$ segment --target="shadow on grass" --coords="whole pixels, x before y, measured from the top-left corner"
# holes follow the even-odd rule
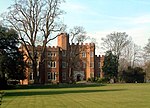
[[[61,94],[65,94],[74,93],[72,94],[77,93],[88,93],[103,92],[108,92],[123,91],[127,89],[115,89],[101,90],[66,90],[68,89],[64,90],[62,90],[56,89],[58,90],[53,90],[47,91],[49,90],[41,91],[43,90],[35,91],[24,91],[12,92],[8,92],[4,95],[9,97],[10,96],[27,96],[42,95],[54,95]]]

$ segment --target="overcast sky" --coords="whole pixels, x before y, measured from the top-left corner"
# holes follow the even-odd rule
[[[118,32],[125,32],[130,36],[131,36],[133,40],[136,44],[141,46],[143,47],[148,42],[148,38],[150,38],[150,0],[66,0],[66,3],[63,3],[62,7],[66,13],[66,14],[62,16],[62,18],[65,24],[67,24],[68,28],[72,28],[74,26],[83,26],[87,32],[89,36],[96,38],[100,46],[101,38],[101,37],[105,37],[106,35],[111,33],[115,31]],[[7,8],[12,2],[12,0],[0,0],[0,13],[5,11]]]

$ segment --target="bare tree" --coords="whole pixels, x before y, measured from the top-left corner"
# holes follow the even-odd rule
[[[15,0],[15,3],[7,9],[9,9],[10,10],[6,13],[5,13],[2,15],[4,20],[5,21],[19,33],[20,39],[22,44],[25,48],[28,54],[27,54],[29,58],[32,62],[32,66],[34,77],[35,84],[37,81],[37,69],[39,62],[43,62],[44,58],[43,55],[45,51],[47,43],[52,40],[56,38],[58,36],[53,36],[53,33],[56,32],[63,30],[64,26],[61,22],[59,18],[59,16],[63,14],[63,12],[60,8],[60,6],[63,1],[61,0]],[[40,54],[40,58],[41,59],[37,60],[37,54],[36,45],[40,44],[39,43],[39,41],[42,45],[42,50]],[[31,53],[30,54],[30,49],[33,52]]]
[[[119,70],[120,72],[127,69],[129,66],[133,68],[137,66],[138,66],[142,65],[143,61],[142,63],[143,59],[143,52],[140,46],[139,46],[133,43],[135,42],[131,41],[130,42],[127,46],[124,46],[126,47],[122,50],[119,62]]]
[[[126,46],[130,43],[130,40],[128,36],[125,32],[115,32],[113,33],[112,33],[106,36],[106,38],[102,38],[103,43],[102,44],[104,49],[112,51],[118,58],[118,60],[121,54],[121,52],[125,47]]]
[[[82,46],[82,43],[86,41],[88,38],[86,35],[86,33],[83,27],[79,26],[75,26],[72,30],[71,28],[69,34],[70,39],[70,43],[71,45],[68,51],[70,52],[67,53],[68,59],[68,68],[70,81],[74,80],[72,79],[73,75],[73,71],[76,67],[76,69],[80,67],[82,67],[80,63],[79,64],[80,60],[80,55],[85,48]]]
[[[148,39],[148,43],[147,44],[144,48],[146,53],[149,53],[150,55],[150,39]]]
[[[144,48],[144,51],[145,53],[143,57],[144,57],[145,64],[144,68],[146,73],[146,78],[147,82],[150,82],[150,39],[149,37],[148,42]]]
[[[144,69],[146,74],[145,79],[146,77],[146,82],[150,82],[150,61],[146,61],[148,62],[145,62]]]
[[[109,50],[112,51],[113,54],[117,56],[118,61],[118,63],[121,55],[121,53],[126,46],[130,43],[130,40],[128,36],[125,32],[115,32],[113,33],[112,33],[106,36],[106,38],[102,38],[103,44],[102,42],[103,47],[105,50]],[[117,71],[119,71],[119,64],[118,67]]]
[[[148,39],[148,42],[144,48],[144,51],[145,53],[143,57],[144,57],[145,62],[150,61],[150,39]]]

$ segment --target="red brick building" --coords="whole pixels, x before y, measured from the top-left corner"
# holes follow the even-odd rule
[[[51,83],[62,83],[69,82],[71,78],[73,81],[88,80],[88,78],[95,77],[103,77],[102,67],[104,59],[104,56],[96,56],[95,53],[95,45],[94,43],[78,44],[71,44],[70,46],[69,40],[69,36],[65,33],[60,33],[62,34],[58,35],[58,42],[57,40],[58,45],[56,46],[50,46],[46,47],[44,63],[40,64],[37,65],[39,65],[38,69],[37,76],[39,76],[39,83],[44,83],[42,84]],[[26,84],[28,84],[33,83],[34,79],[33,78],[33,73],[31,69],[31,61],[27,59],[29,66],[26,73],[27,79],[26,79],[21,83]],[[42,49],[41,50],[41,46],[36,46],[38,53],[40,53]]]

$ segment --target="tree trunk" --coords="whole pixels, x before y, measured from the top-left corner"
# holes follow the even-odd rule
[[[6,89],[7,87],[7,80],[5,79],[5,75],[2,75],[2,77],[0,77],[0,89]]]
[[[46,43],[43,43],[43,49],[42,49],[40,57],[38,62],[39,62],[38,66],[39,64],[39,75],[40,79],[39,77],[39,83],[44,84],[45,84],[45,75],[46,65],[45,67],[46,63],[45,57],[46,49]]]
[[[69,83],[72,83],[72,69],[69,65]]]
[[[38,82],[37,69],[37,61],[35,59],[33,62],[33,72],[34,84],[38,84],[40,82]]]

